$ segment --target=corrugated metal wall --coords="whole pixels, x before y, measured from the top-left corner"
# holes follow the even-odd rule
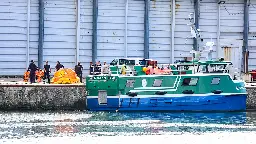
[[[10,1],[5,0],[0,3],[0,31],[1,35],[0,36],[0,54],[1,58],[0,67],[0,74],[12,73],[13,74],[19,73],[23,69],[25,69],[26,65],[26,46],[27,34],[26,36],[27,30],[27,21],[26,23],[27,17],[27,7],[26,0],[14,1]]]
[[[127,28],[128,30],[128,39],[127,43],[128,53],[128,57],[144,57],[144,17],[145,11],[144,13],[145,5],[144,0],[129,0],[128,3],[128,12],[127,16],[128,24]]]
[[[89,64],[92,60],[92,27],[93,21],[92,16],[93,8],[92,10],[93,5],[92,0],[80,0],[80,9],[81,7],[80,14],[81,12],[80,17],[80,45],[79,49],[80,49],[79,53],[80,55],[79,57],[80,61],[84,68],[84,72],[83,70],[84,75],[87,75],[89,72]]]
[[[179,60],[184,58],[185,57],[193,56],[190,53],[191,49],[192,51],[193,44],[193,40],[191,37],[190,28],[187,24],[190,22],[187,19],[189,15],[189,14],[194,12],[194,5],[193,0],[176,0],[176,15],[175,24],[176,22],[175,31],[175,60]]]
[[[124,34],[125,24],[125,0],[99,0],[98,9],[98,43],[97,60],[110,62],[116,57],[124,57],[124,38],[125,32]]]
[[[243,27],[244,21],[243,23],[244,13],[244,1],[242,0],[230,0],[225,3],[226,4],[221,4],[220,7],[220,46],[223,47],[231,47],[231,59],[234,64],[234,67],[237,68],[241,69],[241,57],[242,57],[241,53],[243,41]],[[222,56],[224,57],[224,50],[222,47]]]
[[[29,59],[35,59],[36,55],[37,44],[38,22],[38,4],[36,0],[31,0],[30,5],[28,5],[27,0],[1,0],[0,3],[0,75],[22,75],[27,67],[27,51],[29,54]],[[28,6],[30,6],[30,11],[30,15],[27,16]],[[30,30],[30,38],[27,34],[28,30]],[[29,17],[30,23],[27,22]],[[31,49],[28,51],[27,46]],[[28,29],[28,24],[30,25]]]
[[[150,5],[149,20],[150,25],[149,30],[150,28],[149,35],[149,48],[150,46],[149,56],[150,58],[158,60],[158,63],[170,63],[171,61],[171,24],[172,18],[171,5],[173,3],[169,0],[157,0],[155,1],[151,1]]]
[[[249,44],[248,42],[249,46],[248,48],[249,50],[249,70],[256,69],[256,1],[251,1],[251,3],[249,9],[249,16],[250,14],[249,19]]]
[[[30,55],[29,60],[34,60],[36,64],[38,61],[38,48],[39,32],[39,1],[37,0],[30,0],[31,2],[30,9],[31,7],[30,14],[30,45],[29,44],[30,51],[29,49]]]
[[[217,35],[218,27],[217,29],[218,21],[218,5],[216,1],[217,0],[205,0],[200,2],[200,13],[199,26],[201,33],[201,37],[202,41],[200,41],[200,45],[202,46],[206,44],[206,43],[210,41],[214,42],[213,50],[214,48],[213,58],[216,58],[217,44]],[[206,55],[207,54],[203,54],[202,57],[205,57]]]
[[[48,60],[52,68],[54,68],[56,64],[56,61],[60,61],[64,66],[65,67],[73,68],[75,65],[76,43],[76,4],[75,0],[45,0],[45,14],[44,18],[45,22],[45,28],[44,26],[45,31],[44,42],[43,48],[44,46],[44,61]]]
[[[27,57],[26,53],[29,52],[28,59],[37,61],[38,43],[38,27],[39,23],[38,4],[38,0],[31,0],[29,22],[27,13],[28,9],[28,5],[27,0],[0,0],[0,75],[22,75],[27,67]],[[58,59],[66,67],[74,68],[76,62],[77,22],[77,0],[45,0],[45,14],[44,18],[45,22],[44,51],[44,61],[48,59],[53,69]],[[216,47],[218,43],[217,39],[218,29],[218,8],[220,8],[220,47],[228,46],[232,48],[232,57],[242,57],[234,54],[241,54],[241,50],[243,35],[243,0],[227,0],[225,4],[218,5],[216,0],[205,0],[200,2],[200,23],[201,36],[204,44],[212,39],[215,43],[214,50],[215,48],[214,58],[217,53]],[[126,0],[99,0],[98,33],[98,43],[97,60],[110,62],[114,57],[124,57],[126,54],[125,47],[126,43],[125,39],[126,17]],[[172,11],[172,0],[157,0],[150,2],[149,24],[150,48],[150,58],[156,59],[161,63],[169,63],[171,60],[171,33]],[[143,57],[144,43],[144,12],[145,4],[144,0],[129,0],[127,14],[127,57]],[[190,28],[187,24],[189,23],[188,15],[194,11],[194,4],[193,0],[176,0],[175,10],[176,14],[175,24],[175,60],[180,59],[187,56],[191,56],[190,52],[193,46],[193,40],[190,36]],[[84,73],[88,75],[88,67],[92,57],[92,0],[80,0],[80,20],[79,59],[85,68]],[[250,57],[249,64],[251,69],[255,68],[255,35],[254,12],[256,3],[251,0],[250,11],[250,28],[249,43]],[[219,51],[219,57],[225,55],[222,47]],[[26,37],[28,29],[30,37]],[[235,62],[240,66],[239,60]],[[26,49],[28,44],[30,49]],[[29,29],[26,28],[29,23]]]

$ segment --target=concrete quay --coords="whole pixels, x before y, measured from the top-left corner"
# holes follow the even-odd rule
[[[256,83],[246,83],[246,84],[245,86],[248,94],[247,97],[247,104],[246,102],[247,109],[252,110],[256,110]]]
[[[85,84],[32,84],[20,82],[0,82],[0,111],[17,110],[86,110],[86,93]],[[248,95],[247,100],[247,110],[256,110],[256,83],[246,83],[246,87]]]
[[[33,84],[14,82],[8,82],[6,83],[0,82],[0,111],[17,110],[40,110],[38,111],[45,110],[84,110],[86,107],[86,97],[85,84]]]

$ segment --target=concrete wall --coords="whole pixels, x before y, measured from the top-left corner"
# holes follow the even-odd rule
[[[85,87],[43,87],[45,86],[39,87],[27,87],[21,86],[23,87],[0,87],[0,110],[83,110],[86,108],[85,99]]]

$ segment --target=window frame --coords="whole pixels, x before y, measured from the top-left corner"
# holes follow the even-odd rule
[[[211,81],[211,85],[219,85],[221,79],[219,78],[221,77],[213,77]],[[219,80],[217,84],[213,84],[213,80],[216,78],[220,79]]]
[[[154,81],[152,85],[152,87],[156,87],[161,87],[163,82],[163,79],[158,79],[154,79]],[[156,86],[155,85],[156,80],[162,81],[161,82],[159,86],[158,85]]]
[[[127,79],[126,82],[125,87],[128,88],[134,88],[134,83],[135,85],[136,80],[132,79]],[[131,84],[133,84],[128,86],[130,87],[127,87],[128,81],[130,85]]]
[[[187,78],[183,78],[182,85],[183,86],[197,86],[197,85],[199,81],[199,77],[187,77]],[[197,84],[191,85],[191,81],[192,79],[196,79],[196,83]],[[188,79],[189,79],[189,80],[188,84],[184,84],[184,81],[187,80]]]

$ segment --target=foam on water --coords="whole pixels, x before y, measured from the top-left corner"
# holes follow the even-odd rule
[[[94,143],[92,144],[100,143],[111,144],[120,143],[124,144],[129,143],[166,143],[193,144],[230,143],[234,144],[239,143],[247,144],[254,143],[256,134],[256,113],[252,112],[248,113],[118,113],[96,112],[61,112],[57,113],[0,113],[1,118],[0,121],[0,144],[18,143],[19,144],[31,143],[35,144],[56,143],[72,143],[77,144]]]

